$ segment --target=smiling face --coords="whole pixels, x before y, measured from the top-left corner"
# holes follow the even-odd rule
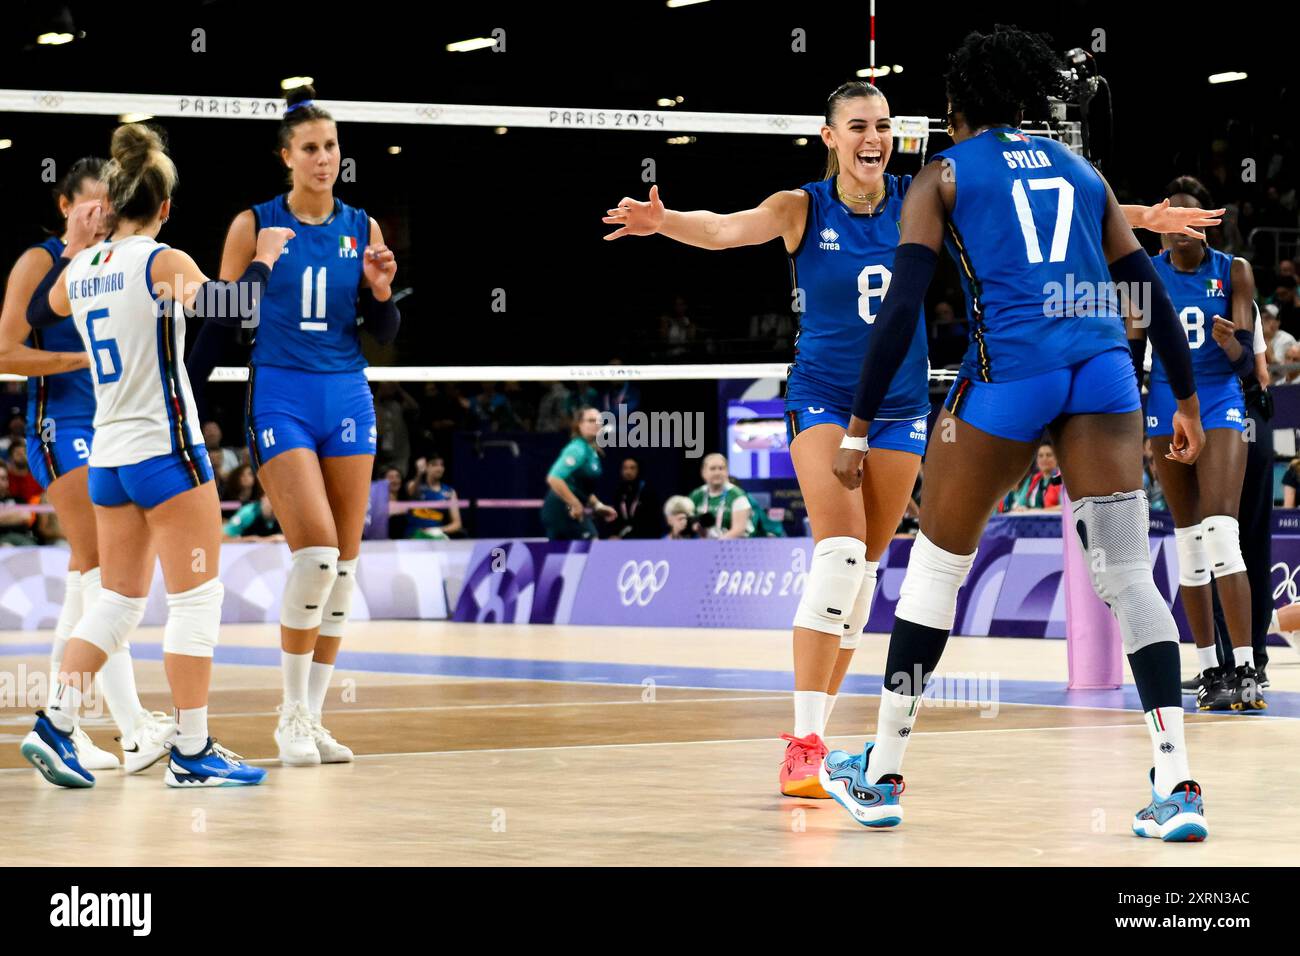
[[[853,96],[837,103],[831,116],[831,124],[822,126],[821,134],[824,144],[836,154],[840,171],[873,187],[878,187],[892,152],[892,130],[888,103],[884,96]]]
[[[332,190],[339,173],[341,158],[336,125],[333,121],[320,119],[301,123],[294,127],[288,147],[281,149],[281,156],[286,166],[291,170],[294,188],[311,192],[327,192]]]

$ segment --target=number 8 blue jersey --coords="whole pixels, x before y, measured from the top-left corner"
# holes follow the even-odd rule
[[[936,155],[935,159],[949,161],[957,196],[947,226],[946,244],[958,267],[967,301],[971,340],[961,370],[962,377],[983,382],[1012,381],[1073,365],[1114,347],[1126,347],[1126,334],[1102,247],[1102,224],[1107,205],[1107,191],[1099,174],[1084,160],[1056,141],[1028,136],[1008,127],[987,130]]]
[[[369,215],[336,199],[334,212],[325,223],[314,225],[301,222],[290,212],[285,194],[252,207],[256,230],[267,227],[290,227],[295,233],[273,269],[269,285],[263,294],[251,361],[254,366],[273,366],[319,372],[339,372],[365,368],[366,364],[359,345],[357,298],[363,275],[361,256],[370,239]]]
[[[1201,264],[1194,273],[1181,272],[1173,267],[1168,249],[1153,258],[1153,265],[1164,284],[1184,326],[1192,356],[1193,372],[1198,386],[1209,378],[1232,379],[1236,377],[1225,352],[1212,337],[1213,320],[1216,315],[1231,319],[1231,271],[1233,256],[1207,247]],[[1153,354],[1151,370],[1152,383],[1168,384],[1167,372],[1159,356]]]

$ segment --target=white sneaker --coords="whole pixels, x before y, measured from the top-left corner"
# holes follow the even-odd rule
[[[282,765],[291,766],[317,765],[321,763],[321,755],[317,748],[313,733],[313,723],[309,712],[305,704],[298,702],[277,707],[280,717],[274,736],[279,750],[279,758]]]
[[[166,755],[171,750],[171,743],[176,731],[175,719],[163,712],[152,712],[143,710],[137,715],[134,736],[134,746],[129,749],[123,746],[125,770],[129,774],[139,773],[149,768]]]
[[[83,767],[91,771],[114,770],[119,768],[120,762],[115,755],[96,746],[78,723],[71,734],[77,750],[77,758]]]
[[[330,732],[323,725],[319,717],[312,716],[311,720],[312,734],[319,756],[321,763],[339,763],[352,762],[354,758],[353,752],[346,746],[336,741]]]

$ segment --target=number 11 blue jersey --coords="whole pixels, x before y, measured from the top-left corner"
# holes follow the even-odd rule
[[[958,266],[968,305],[971,340],[961,368],[962,377],[983,382],[1013,381],[1073,365],[1114,347],[1126,348],[1126,335],[1102,246],[1103,219],[1107,206],[1106,188],[1098,172],[1064,145],[1045,138],[1028,136],[1012,128],[989,129],[936,155],[935,160],[949,160],[956,185],[956,200],[948,222],[947,246]]]
[[[336,200],[333,214],[325,223],[313,225],[300,222],[289,210],[285,194],[252,207],[256,229],[285,226],[295,232],[276,264],[260,304],[260,316],[252,352],[252,364],[324,372],[352,371],[367,366],[359,346],[357,297],[362,281],[362,254],[369,241],[370,229],[368,214]]]

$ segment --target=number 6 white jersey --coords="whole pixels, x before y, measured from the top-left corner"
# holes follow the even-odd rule
[[[119,467],[174,453],[192,462],[203,444],[193,396],[183,364],[185,326],[183,310],[156,300],[149,273],[155,256],[167,246],[145,236],[133,236],[115,241],[107,241],[83,251],[72,260],[61,279],[66,285],[74,322],[89,354],[97,408],[94,421],[95,437],[89,463],[92,467]]]

